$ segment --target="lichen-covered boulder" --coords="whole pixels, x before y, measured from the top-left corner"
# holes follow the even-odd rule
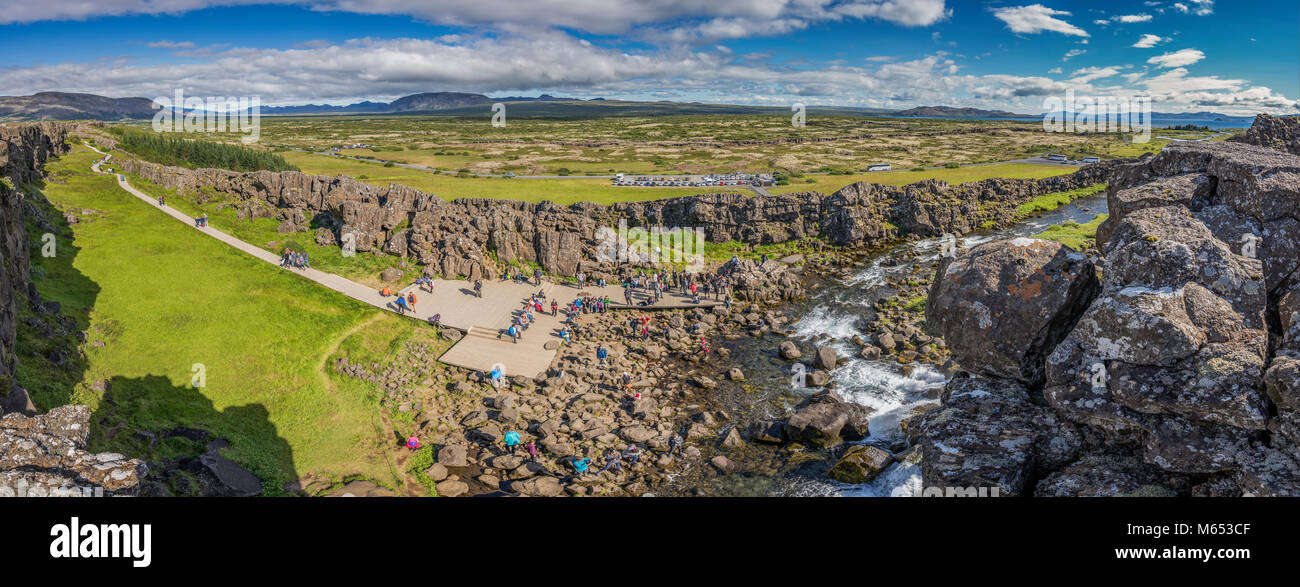
[[[976,378],[955,378],[944,388],[941,408],[926,413],[922,425],[922,471],[924,487],[998,487],[1001,495],[1017,496],[1032,493],[1033,487],[1028,484],[1040,474],[1056,469],[1075,459],[1080,451],[1081,438],[1075,426],[1057,417],[1052,411],[1035,405],[1023,385],[1006,379]]]
[[[1086,256],[1056,242],[1029,238],[1016,238],[983,244],[942,263],[932,285],[926,306],[926,329],[931,334],[942,337],[958,363],[968,371],[985,376],[1010,378],[1032,386],[1041,384],[1044,379],[1042,360],[1064,337],[1099,289],[1095,266]]]

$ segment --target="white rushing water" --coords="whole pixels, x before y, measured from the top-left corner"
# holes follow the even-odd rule
[[[874,409],[870,424],[871,435],[861,443],[889,448],[901,440],[900,420],[923,404],[936,403],[938,393],[947,379],[932,366],[919,364],[907,368],[892,360],[866,360],[858,356],[859,346],[851,340],[855,335],[864,336],[862,317],[879,296],[877,291],[892,277],[910,275],[915,264],[926,266],[938,261],[944,239],[934,238],[905,244],[879,254],[834,285],[820,289],[814,295],[812,309],[793,325],[794,336],[811,345],[828,346],[851,360],[831,373],[838,392],[846,399]],[[856,485],[840,483],[829,479],[797,478],[781,490],[784,495],[826,495],[887,497],[920,496],[922,489],[920,465],[899,462],[892,465],[869,483]],[[966,235],[958,240],[967,249],[998,239],[1034,235],[1051,225],[1065,221],[1088,222],[1095,214],[1107,212],[1104,193],[1062,207],[1052,212],[1027,219],[1008,229]]]

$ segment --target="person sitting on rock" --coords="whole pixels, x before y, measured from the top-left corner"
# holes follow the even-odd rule
[[[605,461],[605,465],[597,474],[604,472],[611,469],[618,473],[622,473],[622,456],[620,452],[613,448],[609,448],[604,452]]]
[[[675,453],[680,454],[682,453],[682,449],[683,439],[679,433],[674,432],[668,441],[668,454],[671,455]]]
[[[642,453],[642,448],[633,442],[628,448],[623,451],[622,457],[628,461],[629,466],[637,464]]]
[[[416,452],[420,447],[420,440],[415,435],[408,437],[406,445],[410,452]]]

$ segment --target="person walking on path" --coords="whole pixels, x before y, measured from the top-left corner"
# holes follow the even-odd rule
[[[518,432],[513,430],[509,430],[503,436],[503,440],[507,450],[513,456],[521,442],[520,436]]]
[[[511,325],[507,332],[512,338],[514,344],[517,344],[520,336],[519,332],[516,326]]]
[[[395,306],[399,314],[405,315],[407,307],[406,301],[404,297],[398,296],[395,302]]]
[[[558,302],[555,300],[551,300],[551,310],[553,318],[558,316]]]
[[[408,293],[407,298],[407,302],[411,310],[414,311],[416,310],[416,305],[417,299],[415,295],[414,291]]]
[[[482,299],[482,292],[483,284],[481,279],[479,279],[474,281],[473,289],[476,297]]]
[[[165,206],[165,199],[164,195],[159,194],[157,198],[158,204],[161,207]]]
[[[601,367],[605,367],[608,353],[607,349],[602,345],[600,345],[596,353],[597,358]]]
[[[538,456],[538,451],[537,446],[534,440],[530,439],[528,443],[524,446],[529,456],[529,462],[537,462]]]
[[[542,273],[540,269],[535,269],[533,274],[536,282],[539,287],[542,283]]]

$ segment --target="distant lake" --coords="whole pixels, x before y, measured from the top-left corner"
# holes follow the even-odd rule
[[[1253,122],[1254,117],[1235,117],[1220,119],[1189,119],[1164,117],[1157,115],[1152,118],[1152,128],[1166,128],[1189,124],[1214,128],[1249,128]],[[881,118],[922,119],[973,120],[988,120],[1026,122],[1041,121],[1039,117],[946,117],[936,116],[932,117],[910,116],[874,115]]]
[[[1153,127],[1158,128],[1166,128],[1183,125],[1190,124],[1197,126],[1203,126],[1211,128],[1249,128],[1253,122],[1254,118],[1236,119],[1238,118],[1222,119],[1172,119],[1157,117],[1153,117]]]

